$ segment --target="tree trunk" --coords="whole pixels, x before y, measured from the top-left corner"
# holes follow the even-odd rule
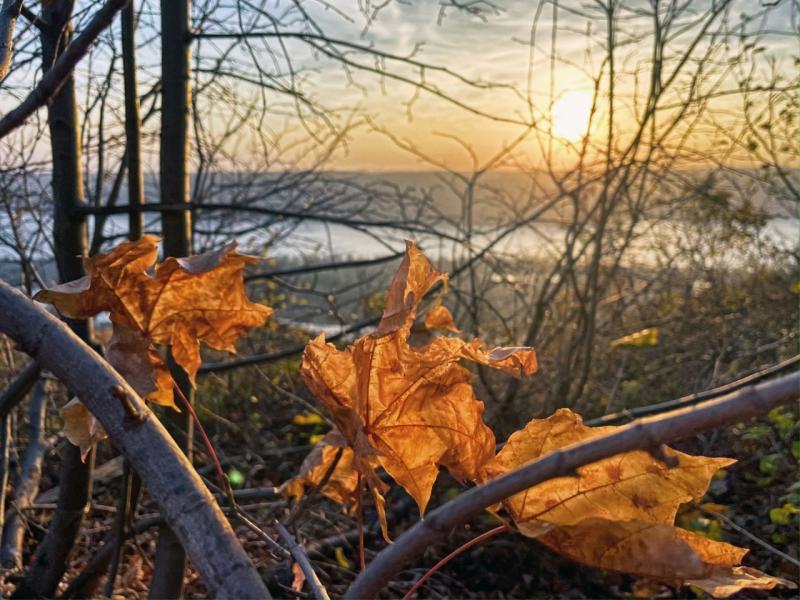
[[[125,112],[126,155],[128,178],[128,206],[142,205],[144,201],[144,188],[141,161],[140,106],[139,102],[136,69],[135,20],[135,12],[134,1],[130,0],[121,13],[121,31],[124,85]],[[141,238],[143,231],[143,213],[132,210],[129,214],[129,239],[135,240]]]
[[[162,204],[189,204],[188,143],[188,125],[190,98],[190,79],[189,0],[161,0],[162,51],[162,102],[160,156],[160,193]],[[186,557],[174,532],[166,524],[160,528],[149,598],[179,598],[182,594]],[[163,247],[165,256],[183,257],[191,254],[192,223],[190,209],[177,211],[162,212]],[[187,411],[177,413],[170,411],[165,415],[165,423],[191,462],[193,423]],[[193,390],[184,372],[170,360],[171,373],[187,399],[193,403]]]
[[[70,72],[47,108],[52,158],[52,184],[54,204],[53,232],[55,255],[60,281],[65,282],[80,278],[84,273],[81,259],[87,249],[87,232],[86,219],[74,210],[84,203],[83,186],[74,77]],[[93,455],[83,462],[78,447],[65,443],[61,458],[60,482],[70,482],[61,486],[56,510],[47,532],[24,579],[15,592],[16,597],[49,597],[53,595],[66,569],[68,560],[91,500]],[[43,71],[49,70],[68,45],[72,36],[72,22],[73,0],[57,0],[42,5],[42,17],[50,26],[41,32]],[[91,343],[91,321],[72,321],[68,324],[86,343]]]

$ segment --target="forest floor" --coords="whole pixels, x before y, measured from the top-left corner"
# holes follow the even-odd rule
[[[676,447],[689,452],[736,458],[740,461],[718,474],[702,502],[684,505],[676,522],[686,529],[752,549],[744,563],[777,576],[797,581],[798,568],[774,550],[797,557],[800,504],[800,485],[797,481],[797,410],[779,410],[760,420],[682,442]],[[419,598],[512,598],[701,597],[699,590],[677,589],[628,576],[583,567],[555,554],[539,544],[514,533],[505,533],[482,543],[454,559],[424,585]],[[253,397],[229,404],[225,418],[201,409],[204,421],[231,480],[237,489],[267,489],[258,501],[241,501],[244,508],[271,534],[270,522],[285,517],[289,508],[286,500],[268,492],[297,470],[315,438],[327,428],[290,404],[278,403],[257,430],[238,426],[251,420],[259,400]],[[341,595],[358,572],[357,519],[325,498],[309,506],[297,533],[310,555],[323,583],[334,597]],[[87,518],[61,591],[87,568],[96,552],[106,542],[114,521],[122,467],[107,444],[98,450],[99,476],[95,483],[94,506]],[[119,598],[147,598],[157,527],[142,532],[126,544],[113,595]],[[415,567],[404,571],[384,593],[386,597],[402,597],[425,571],[451,550],[498,523],[488,512],[432,547]],[[235,529],[276,597],[309,597],[292,589],[293,573],[290,562],[275,556],[259,537],[234,520]],[[387,499],[391,536],[395,538],[418,519],[415,503],[396,486]],[[29,516],[32,535],[27,540],[26,561],[44,532],[53,496],[44,491],[37,504],[43,507]],[[374,511],[365,511],[367,561],[386,544],[378,533]],[[460,488],[450,477],[440,477],[430,503],[433,508],[457,494]],[[187,597],[205,597],[205,591],[195,572],[189,569],[186,581]],[[49,457],[40,487],[45,490],[58,484],[56,462]],[[214,473],[201,446],[196,449],[198,468],[213,484]],[[158,514],[146,494],[140,503],[136,521]],[[740,597],[796,597],[794,591],[742,592]],[[19,575],[7,570],[0,591],[7,596]],[[95,596],[105,588],[105,570],[100,571],[94,583]]]

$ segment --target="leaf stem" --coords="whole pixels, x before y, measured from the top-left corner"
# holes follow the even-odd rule
[[[202,438],[207,451],[214,462],[215,468],[223,488],[227,496],[229,501],[233,507],[237,506],[229,479],[223,469],[217,454],[195,410],[175,381],[173,379],[173,389],[175,394],[181,401],[183,405],[189,413],[195,423]]]
[[[467,550],[501,533],[512,530],[509,525],[504,524],[481,534],[461,545],[439,561],[422,576],[405,595],[402,600],[409,600],[427,580],[453,559]]]

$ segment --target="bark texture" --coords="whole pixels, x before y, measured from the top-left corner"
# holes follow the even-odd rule
[[[189,0],[161,0],[162,52],[162,109],[159,175],[161,202],[185,207],[178,210],[161,212],[164,256],[184,257],[192,253],[192,220],[189,206],[188,139],[190,93]],[[149,598],[179,598],[182,594],[186,558],[176,535],[165,525],[160,527]],[[169,411],[165,416],[165,424],[191,461],[193,422],[187,410],[180,414]],[[182,370],[170,361],[173,377],[188,401],[193,403],[193,389]]]

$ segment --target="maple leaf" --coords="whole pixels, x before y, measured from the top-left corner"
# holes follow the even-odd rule
[[[250,301],[245,294],[242,273],[244,266],[256,259],[236,253],[236,242],[231,242],[220,250],[186,258],[168,258],[156,267],[154,277],[146,271],[156,262],[158,237],[145,236],[136,241],[123,243],[108,254],[100,254],[85,261],[87,276],[40,292],[34,298],[54,305],[63,315],[74,318],[87,318],[107,310],[115,327],[123,326],[155,344],[170,344],[175,361],[184,369],[193,384],[201,361],[198,347],[201,341],[214,349],[235,352],[234,342],[249,329],[263,324],[272,312],[270,308]]]
[[[739,565],[747,550],[675,527],[673,523],[680,504],[703,497],[714,472],[736,461],[732,459],[688,455],[663,446],[657,455],[643,451],[628,452],[581,467],[575,477],[562,477],[544,482],[506,499],[503,504],[520,531],[573,560],[595,567],[682,584],[693,584],[716,596],[730,595],[743,587],[766,589],[788,582]],[[500,452],[481,469],[479,480],[486,481],[563,447],[607,433],[617,427],[591,428],[583,425],[580,416],[567,409],[560,409],[548,419],[534,419],[523,429],[513,434]]]
[[[439,305],[430,309],[427,313],[424,322],[425,327],[430,330],[439,330],[448,331],[454,333],[459,333],[460,331],[455,324],[451,312],[444,305]]]
[[[300,371],[310,390],[330,411],[332,419],[353,452],[353,467],[363,478],[379,506],[383,500],[378,485],[379,480],[372,465],[375,461],[416,500],[421,515],[425,510],[440,466],[446,467],[455,478],[462,481],[475,479],[480,467],[494,455],[495,437],[483,421],[484,404],[475,398],[471,383],[471,373],[457,362],[465,359],[493,367],[515,375],[531,375],[537,368],[535,352],[529,348],[503,348],[487,351],[480,339],[467,342],[457,338],[437,338],[422,347],[410,347],[408,340],[420,301],[432,286],[446,280],[446,275],[436,270],[413,243],[408,242],[405,256],[389,288],[382,318],[375,332],[357,340],[345,350],[338,350],[321,335],[306,346]]]
[[[712,540],[700,534],[681,529],[668,524],[637,521],[613,521],[605,519],[591,518],[574,525],[556,528],[536,538],[540,542],[575,561],[595,567],[663,581],[678,585],[694,585],[716,597],[727,597],[743,589],[771,589],[779,585],[795,588],[795,583],[763,573],[755,569],[739,565],[748,550],[725,543]]]
[[[113,334],[105,352],[105,358],[142,398],[154,403],[178,409],[174,402],[173,387],[173,381],[167,366],[154,346],[141,334],[122,325],[116,325],[113,329]]]
[[[659,458],[645,451],[635,451],[608,458],[580,468],[577,477],[563,477],[550,480],[512,496],[503,503],[521,532],[534,536],[549,529],[548,525],[572,525],[584,519],[594,517],[615,520],[640,520],[672,524],[680,504],[701,498],[707,490],[710,479],[716,471],[733,463],[734,459],[693,456],[664,447]],[[532,420],[523,429],[512,434],[497,456],[486,464],[481,471],[480,480],[486,481],[560,448],[608,433],[617,427],[589,427],[584,425],[580,416],[567,409],[560,409],[549,418]],[[675,469],[666,465],[664,459],[675,461]]]
[[[298,501],[305,493],[305,488],[318,486],[333,467],[325,485],[321,490],[324,495],[339,503],[353,506],[357,504],[356,495],[358,484],[358,473],[353,465],[355,454],[338,431],[334,429],[318,442],[303,462],[296,476],[281,486],[280,491],[292,496]],[[338,462],[334,465],[337,456],[339,456]]]
[[[52,304],[66,317],[87,318],[108,310],[113,326],[113,334],[106,351],[108,361],[146,401],[174,408],[173,383],[169,370],[154,344],[170,344],[175,361],[184,369],[193,385],[201,361],[199,347],[201,341],[215,349],[235,352],[234,342],[250,328],[262,325],[272,312],[270,308],[250,301],[245,294],[242,270],[255,258],[237,254],[235,241],[216,251],[181,259],[169,258],[156,266],[153,275],[148,271],[156,264],[158,237],[145,236],[138,240],[123,243],[107,254],[99,254],[84,261],[87,276],[39,292],[33,299]],[[71,403],[64,407],[65,428],[68,438],[85,452],[98,438],[84,406]]]

